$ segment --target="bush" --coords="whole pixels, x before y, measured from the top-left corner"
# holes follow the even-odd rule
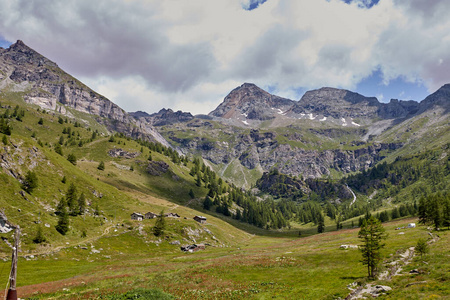
[[[74,165],[78,164],[77,163],[77,159],[75,155],[73,154],[69,154],[67,158],[68,161]]]

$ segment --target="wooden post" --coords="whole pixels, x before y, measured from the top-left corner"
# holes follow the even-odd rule
[[[7,300],[17,300],[16,282],[17,272],[17,267],[18,253],[20,234],[20,227],[16,225],[15,232],[15,241],[12,254],[11,270],[9,279],[10,281],[10,287],[7,294]]]

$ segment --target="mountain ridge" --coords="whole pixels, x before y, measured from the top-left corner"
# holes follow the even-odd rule
[[[408,118],[426,111],[432,104],[431,100],[419,102],[414,100],[404,100],[392,99],[387,103],[379,102],[376,97],[368,97],[352,91],[330,87],[325,87],[308,91],[297,101],[273,95],[252,83],[245,83],[232,90],[216,108],[207,115],[228,120],[235,120],[249,126],[258,127],[260,123],[249,123],[253,121],[263,121],[281,117],[289,119],[307,119],[321,121],[326,121],[329,117],[344,126],[356,126],[361,125],[352,121],[359,118],[366,124],[370,124],[373,120],[380,119],[386,120],[391,119],[401,119]],[[442,100],[436,102],[441,105],[445,105]],[[445,85],[441,89],[447,89]],[[439,92],[439,90],[429,96]]]
[[[4,91],[22,92],[24,101],[31,104],[35,104],[45,109],[58,112],[64,115],[72,116],[66,109],[66,106],[87,114],[98,116],[97,120],[107,126],[109,130],[121,132],[134,137],[153,140],[168,146],[167,141],[150,125],[137,121],[116,104],[91,89],[84,84],[61,69],[56,64],[28,46],[23,41],[19,40],[8,48],[0,51],[0,88]]]

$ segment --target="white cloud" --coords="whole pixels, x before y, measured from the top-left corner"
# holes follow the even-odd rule
[[[194,113],[207,113],[216,107],[230,90],[244,82],[253,82],[261,86],[277,86],[276,93],[297,99],[295,92],[300,87],[309,89],[330,86],[352,89],[362,80],[378,69],[382,71],[386,83],[400,76],[411,82],[422,82],[432,91],[450,80],[450,21],[446,12],[450,11],[450,1],[438,0],[422,1],[383,0],[369,9],[362,6],[368,0],[360,0],[347,4],[340,0],[270,0],[251,11],[244,10],[256,0],[201,0],[185,1],[167,0],[163,1],[149,0],[69,0],[65,1],[45,0],[38,2],[18,0],[0,2],[0,35],[11,42],[21,38],[25,43],[56,62],[64,69],[129,111],[139,109],[153,112],[165,107],[190,111]]]

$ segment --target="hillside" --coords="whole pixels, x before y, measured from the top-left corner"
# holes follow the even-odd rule
[[[76,299],[80,297],[111,299],[133,289],[143,288],[164,297],[220,299],[246,299],[304,297],[311,299],[345,298],[349,292],[347,284],[364,286],[366,279],[359,252],[340,250],[342,244],[357,244],[357,228],[366,216],[374,214],[395,238],[387,240],[384,269],[415,245],[418,239],[429,236],[424,226],[405,231],[400,237],[395,229],[418,221],[434,228],[449,226],[450,155],[448,123],[448,84],[418,104],[398,102],[404,110],[392,118],[378,101],[346,91],[327,88],[308,93],[299,118],[279,113],[302,103],[274,96],[251,84],[245,84],[231,92],[219,110],[209,116],[198,116],[166,109],[151,115],[144,112],[128,113],[58,68],[55,64],[19,41],[8,49],[0,49],[0,180],[1,236],[0,253],[4,270],[8,269],[13,238],[11,225],[19,225],[22,229],[18,291],[27,297]],[[441,239],[433,238],[427,266],[416,258],[404,272],[417,268],[420,275],[396,279],[381,278],[376,282],[395,286],[392,296],[401,295],[407,284],[420,285],[424,279],[432,285],[423,290],[422,286],[410,288],[418,298],[449,293],[446,281],[448,230],[438,232]],[[339,105],[349,105],[343,113],[323,120],[305,115],[332,112],[330,92]],[[132,213],[179,214],[155,219],[131,220]],[[155,232],[159,220],[166,222],[162,233]],[[206,224],[193,220],[197,215],[206,216]],[[245,124],[240,118],[250,116],[253,123]],[[193,247],[192,252],[181,252],[184,246]],[[317,234],[320,223],[326,233]]]

